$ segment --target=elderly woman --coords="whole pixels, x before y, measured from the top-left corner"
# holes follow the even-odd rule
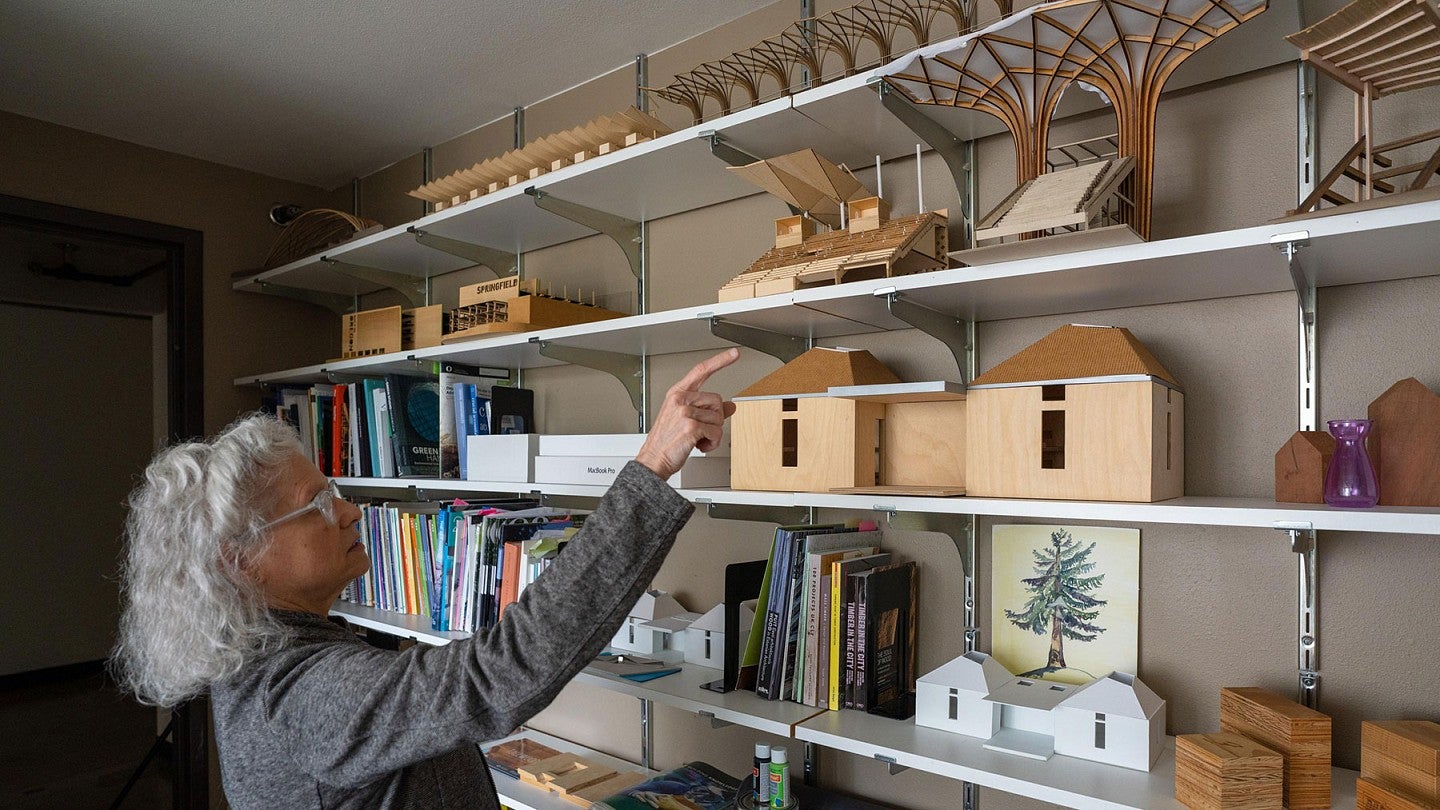
[[[639,456],[624,469],[567,549],[493,628],[444,647],[417,646],[403,652],[375,649],[326,616],[345,585],[370,567],[357,527],[360,514],[302,454],[294,431],[266,415],[243,418],[209,442],[178,445],[158,454],[130,502],[124,609],[115,657],[124,681],[145,702],[168,706],[210,692],[226,795],[233,808],[498,807],[498,798],[477,743],[504,736],[544,708],[576,673],[600,652],[653,577],[693,508],[665,484],[694,448],[709,449],[717,444],[732,406],[700,388],[711,373],[739,357],[733,348],[698,365],[669,391]]]

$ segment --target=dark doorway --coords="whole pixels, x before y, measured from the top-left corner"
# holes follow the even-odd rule
[[[198,231],[0,194],[0,318],[4,318],[0,365],[28,379],[8,378],[14,392],[6,407],[33,435],[11,438],[11,466],[24,484],[15,497],[52,506],[55,519],[67,514],[65,505],[91,501],[122,516],[124,499],[154,445],[202,434],[202,234]],[[59,632],[33,633],[33,647],[0,663],[0,690],[13,706],[27,688],[51,690],[99,667],[96,660],[75,660],[105,654],[103,634],[113,632],[114,574],[119,548],[118,523],[82,528],[56,542],[53,520],[50,532],[36,529],[26,543],[54,542],[70,554],[51,553],[42,546],[16,552],[26,563],[7,574],[17,579],[64,580],[69,562],[78,565],[89,599],[106,602],[105,587],[112,603],[85,614],[89,640],[64,647]],[[173,743],[175,807],[208,806],[208,710],[202,703],[176,709]],[[105,486],[87,486],[105,462],[125,468],[104,473]],[[143,749],[121,768],[127,772],[139,764]],[[106,460],[107,449],[123,459]],[[134,723],[136,712],[128,711],[126,722]]]

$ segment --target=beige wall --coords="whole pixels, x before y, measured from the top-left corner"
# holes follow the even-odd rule
[[[258,406],[258,389],[233,387],[233,379],[244,374],[304,364],[338,354],[338,318],[312,306],[231,289],[232,273],[257,270],[280,231],[266,219],[270,207],[278,203],[349,208],[348,187],[339,196],[310,187],[0,112],[0,193],[201,231],[204,238],[204,408],[207,433],[224,425],[238,413]]]
[[[1295,690],[1295,561],[1284,536],[1271,530],[1137,524],[1142,536],[1141,675],[1169,704],[1169,733],[1217,731],[1219,687],[1258,684],[1289,695]],[[1132,329],[1185,385],[1186,486],[1188,494],[1266,498],[1273,494],[1272,455],[1296,426],[1295,303],[1292,295],[1278,294],[981,323],[978,330],[982,372],[1065,322],[1115,324]],[[1440,676],[1433,664],[1440,626],[1419,619],[1434,613],[1440,546],[1428,537],[1331,533],[1320,540],[1322,708],[1336,717],[1335,758],[1343,766],[1357,768],[1360,718],[1433,717]],[[1296,204],[1296,71],[1287,64],[1168,94],[1158,116],[1153,232],[1156,239],[1263,224]],[[1440,298],[1440,278],[1323,290],[1320,297],[1321,419],[1356,415],[1392,381],[1411,375],[1440,388],[1440,368],[1431,349],[1440,337],[1433,313]],[[651,309],[701,305],[769,245],[771,218],[785,214],[779,201],[759,195],[650,223]],[[766,556],[773,526],[696,516],[655,581],[692,609],[705,610],[720,599],[723,565]],[[890,531],[886,541],[895,552],[921,561],[920,666],[926,672],[962,652],[963,571],[953,545],[941,535]],[[635,416],[619,384],[594,371],[562,366],[526,372],[543,432],[632,431]],[[572,685],[534,723],[545,731],[632,759],[639,757],[639,702],[587,686]],[[937,809],[955,807],[957,782],[913,771],[890,777],[883,766],[846,753],[820,750],[821,782],[886,804]],[[716,730],[692,715],[657,705],[654,737],[661,767],[698,757],[739,774],[747,770],[753,741],[782,741],[738,726]],[[527,276],[620,289],[632,283],[618,249],[600,236],[526,254]],[[784,1],[650,60],[651,84],[776,32],[794,13]],[[533,138],[629,103],[628,66],[527,112],[527,136]],[[906,379],[954,378],[956,365],[937,341],[906,331],[827,342],[869,349]],[[1003,134],[978,142],[978,212],[983,215],[1014,187],[1013,145]],[[1430,91],[1376,104],[1377,130],[1386,138],[1434,127],[1440,93]],[[1325,79],[1320,80],[1320,171],[1350,144],[1350,96]],[[435,148],[437,173],[467,165],[509,147],[510,123],[507,119]],[[730,396],[779,365],[775,359],[749,352],[713,380],[713,389]],[[1113,114],[1102,110],[1055,123],[1052,143],[1113,132]],[[901,160],[886,167],[885,188],[900,214],[915,208],[914,163]],[[958,197],[941,160],[925,155],[926,204],[957,210]],[[652,401],[703,354],[651,357]],[[990,519],[978,524],[980,625],[988,630]],[[987,789],[985,807],[1016,808],[1042,805]],[[686,122],[677,107],[661,104],[657,113],[678,127]],[[821,519],[875,518],[869,513],[822,512]],[[442,296],[461,282],[445,278],[436,285]],[[454,279],[484,277],[468,270]]]

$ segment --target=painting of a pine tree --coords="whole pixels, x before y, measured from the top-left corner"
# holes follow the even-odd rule
[[[1079,683],[1102,677],[1112,670],[1132,671],[1138,656],[1138,531],[1103,527],[997,526],[994,532],[992,578],[994,585],[992,623],[995,655],[1002,664],[1023,675]]]
[[[1093,574],[1097,564],[1088,560],[1096,547],[1094,541],[1084,547],[1063,529],[1051,533],[1051,546],[1033,551],[1035,576],[1021,580],[1031,595],[1021,612],[1005,609],[1006,616],[1014,625],[1039,635],[1050,632],[1050,647],[1046,666],[1023,674],[1036,677],[1067,667],[1064,652],[1064,640],[1092,641],[1106,629],[1093,623],[1107,602],[1089,595],[1101,587],[1105,574]]]

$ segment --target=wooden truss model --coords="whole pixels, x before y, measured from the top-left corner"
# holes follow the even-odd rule
[[[583,302],[584,291],[577,289],[574,298],[569,297],[568,290],[556,297],[551,288],[542,294],[538,279],[521,281],[517,275],[466,286],[459,291],[459,307],[450,312],[450,331],[441,341],[446,344],[499,333],[521,332],[623,317],[627,314],[596,306],[596,294],[591,290],[590,303]]]
[[[1025,182],[976,225],[975,240],[982,240],[1057,229],[1083,230],[1100,221],[1106,220],[1105,208],[1120,185],[1132,172],[1134,161],[1131,157],[1098,161],[1044,174]]]
[[[1119,155],[1135,158],[1133,178],[1121,190],[1134,204],[1127,222],[1144,238],[1149,238],[1153,177],[1155,117],[1160,95],[1169,77],[1182,62],[1205,45],[1265,10],[1269,0],[1062,0],[1029,8],[976,34],[962,38],[952,50],[915,57],[885,79],[914,103],[977,109],[1000,119],[1014,137],[1018,184],[1037,178],[1044,170],[1050,122],[1064,92],[1078,82],[1101,93],[1113,106],[1117,118]]]
[[[1440,139],[1440,129],[1376,145],[1372,142],[1371,103],[1377,98],[1440,84],[1440,17],[1430,0],[1357,0],[1321,22],[1285,38],[1301,49],[1302,59],[1356,92],[1355,143],[1292,214],[1317,210],[1326,202],[1336,205],[1372,199],[1376,192],[1415,191],[1425,187],[1440,168],[1440,147],[1426,160],[1398,166],[1386,154]],[[1334,187],[1344,177],[1356,182],[1355,201],[1343,196]],[[1415,175],[1408,185],[1392,181],[1411,173]]]
[[[896,55],[901,30],[909,33],[912,49],[930,42],[937,18],[949,17],[958,33],[970,32],[976,25],[980,0],[867,0],[818,18],[808,18],[794,23],[792,28],[721,60],[705,63],[688,72],[679,74],[664,88],[647,88],[655,97],[686,107],[697,124],[705,119],[706,101],[716,102],[719,115],[759,103],[762,99],[786,95],[802,83],[802,74],[812,86],[830,78],[852,75],[859,68],[888,61]],[[1012,13],[1013,0],[994,0],[1002,17]],[[828,69],[831,59],[839,59],[839,69]],[[744,91],[737,103],[736,92]]]
[[[263,269],[268,270],[314,254],[361,235],[379,231],[383,227],[379,222],[332,209],[313,209],[303,213],[288,224],[281,233],[263,263]]]
[[[549,172],[667,134],[671,131],[664,123],[634,107],[611,116],[602,116],[576,128],[531,141],[523,146],[407,192],[411,196],[433,203],[437,211],[528,180]]]

